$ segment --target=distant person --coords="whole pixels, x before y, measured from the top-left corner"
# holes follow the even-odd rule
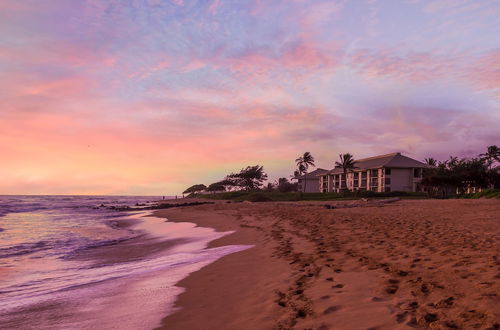
[[[165,200],[165,196],[163,196],[162,199]]]

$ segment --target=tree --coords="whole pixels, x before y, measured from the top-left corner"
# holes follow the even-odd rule
[[[315,167],[315,162],[314,158],[311,154],[310,152],[305,152],[303,155],[295,160],[300,175],[304,174],[304,185],[303,190],[305,193],[306,189],[306,182],[307,184],[306,176],[309,166]]]
[[[424,161],[427,165],[434,166],[434,167],[437,166],[437,160],[431,157],[427,158],[425,158]]]
[[[345,153],[347,154],[340,154],[339,156],[340,158],[340,162],[335,162],[335,167],[338,168],[342,168],[345,175],[349,170],[351,170],[355,168],[355,161],[353,157],[350,153]]]
[[[271,182],[268,182],[265,188],[264,187],[264,191],[269,192],[271,192],[275,190],[276,186],[276,185]]]
[[[469,187],[486,187],[488,184],[488,175],[487,166],[484,159],[478,158],[467,159],[465,158],[460,159],[456,157],[450,157],[449,160],[439,163],[437,167],[428,169],[424,173],[422,183],[426,188],[429,193],[441,193],[443,197],[449,193],[455,193],[462,194],[466,192]]]
[[[305,169],[304,165],[302,164],[301,163],[296,171],[295,169],[293,176],[291,176],[291,180],[298,180],[299,177],[304,173]]]
[[[485,160],[488,166],[489,170],[491,170],[494,163],[496,162],[500,162],[500,149],[496,145],[492,145],[492,146],[487,147],[487,152],[478,156],[482,157]]]
[[[292,183],[287,180],[288,179],[284,177],[278,179],[276,186],[279,192],[289,192],[296,191],[297,189],[298,184],[296,183]]]
[[[203,184],[196,184],[186,189],[183,193],[184,194],[190,194],[199,192],[203,191],[208,188]]]
[[[227,180],[236,186],[238,186],[248,191],[255,190],[261,187],[263,183],[267,178],[267,174],[264,171],[263,166],[256,165],[254,166],[248,166],[244,169],[243,169],[238,173],[232,173],[226,177],[226,181]]]
[[[225,180],[221,181],[210,184],[206,190],[213,193],[217,192],[224,191],[226,190],[226,186],[224,181]]]

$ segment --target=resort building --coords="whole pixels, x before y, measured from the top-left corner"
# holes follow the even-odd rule
[[[298,183],[298,191],[301,192],[319,192],[321,191],[320,186],[320,181],[319,176],[328,172],[328,170],[327,170],[319,168],[317,169],[304,175],[297,177]]]
[[[420,184],[423,169],[431,167],[430,166],[414,159],[404,156],[399,153],[388,154],[356,160],[355,159],[354,168],[349,170],[345,174],[343,168],[337,168],[318,175],[318,184],[321,192],[339,192],[345,190],[368,190],[376,192],[404,191],[411,192],[422,191],[423,189]]]

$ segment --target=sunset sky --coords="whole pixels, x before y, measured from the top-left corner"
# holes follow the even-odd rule
[[[167,195],[178,194],[192,184],[213,182],[247,165],[262,164],[272,180],[293,173],[295,157],[309,150],[321,168],[332,168],[340,153],[350,152],[357,158],[398,151],[417,159],[476,155],[492,144],[500,145],[500,2],[482,0],[325,0],[0,0],[0,194],[128,194]]]

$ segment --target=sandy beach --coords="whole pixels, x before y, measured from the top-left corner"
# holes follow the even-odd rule
[[[442,329],[498,329],[500,325],[499,301],[500,283],[499,237],[500,203],[496,200],[405,200],[387,204],[357,201],[328,203],[218,203],[211,205],[161,210],[154,215],[178,222],[191,222],[220,231],[235,230],[233,234],[211,242],[210,247],[232,244],[252,244],[254,248],[228,255],[192,274],[176,285],[187,289],[176,301],[179,311],[163,319],[162,329],[400,329],[419,328]],[[333,209],[325,208],[325,204],[333,205]]]

